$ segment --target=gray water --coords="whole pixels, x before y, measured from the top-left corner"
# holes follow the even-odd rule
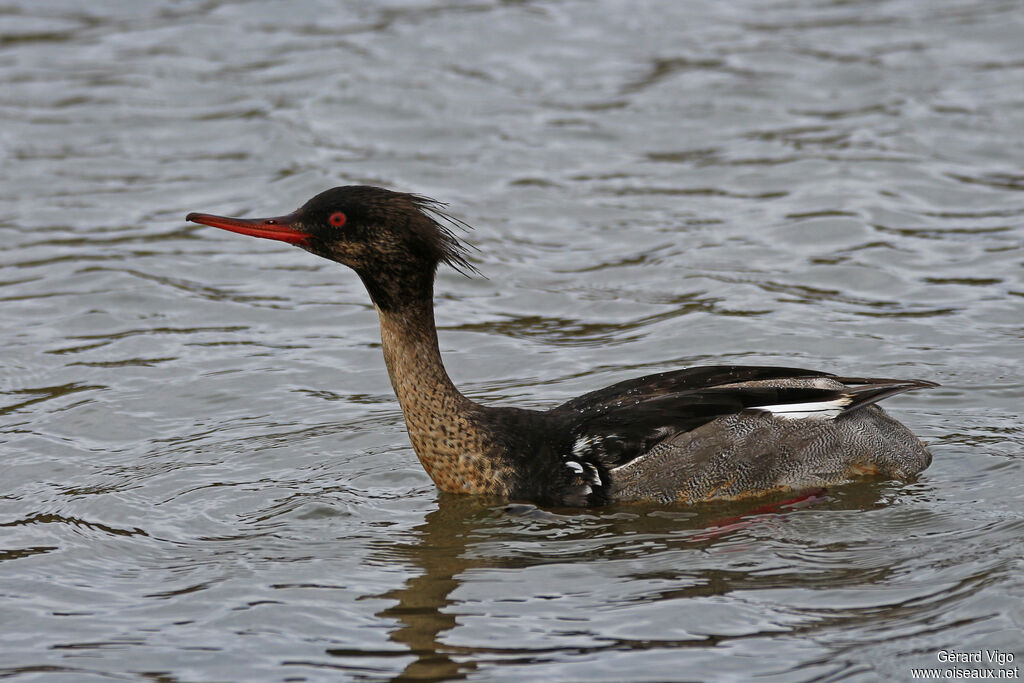
[[[1008,672],[1024,660],[1024,400],[1024,4],[997,0],[604,2],[284,2],[4,0],[0,3],[0,192],[2,389],[0,473],[0,676],[23,680],[251,681],[266,680],[684,681],[911,680],[913,667]],[[693,364],[763,363],[939,381],[943,388],[889,399],[888,409],[931,445],[935,463],[915,483],[867,482],[794,506],[635,507],[525,512],[494,501],[439,496],[414,457],[384,369],[375,315],[353,273],[291,247],[184,223],[188,211],[250,216],[285,214],[322,189],[346,183],[376,184],[437,197],[476,229],[465,235],[487,280],[442,271],[437,285],[441,342],[451,374],[469,395],[494,404],[542,407],[631,376]],[[942,663],[941,652],[999,651],[1013,662]]]

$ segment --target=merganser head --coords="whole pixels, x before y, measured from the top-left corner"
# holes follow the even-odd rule
[[[240,219],[197,213],[188,213],[186,220],[253,236],[287,242],[320,256],[339,262],[355,270],[365,284],[375,304],[382,309],[395,309],[412,299],[432,296],[433,278],[438,264],[445,263],[466,274],[476,271],[466,258],[467,250],[452,233],[452,226],[466,227],[463,223],[445,213],[444,204],[419,195],[395,192],[373,186],[342,186],[322,192],[291,214],[272,218]]]

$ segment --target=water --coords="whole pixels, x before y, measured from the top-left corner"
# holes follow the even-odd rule
[[[92,2],[7,0],[0,5],[0,163],[2,464],[0,504],[0,675],[20,680],[596,680],[909,680],[912,667],[1009,669],[1024,660],[1024,483],[1022,455],[1024,264],[1024,10],[1018,2],[500,2],[454,3]],[[442,348],[455,381],[479,401],[541,407],[640,373],[713,362],[790,364],[853,374],[923,377],[944,387],[890,399],[889,409],[931,444],[935,462],[916,483],[881,482],[844,487],[797,506],[617,507],[582,512],[506,510],[500,502],[439,496],[415,460],[383,367],[376,321],[356,277],[296,249],[184,223],[186,211],[278,216],[330,185],[368,182],[438,197],[470,225],[483,280],[442,272],[437,289]],[[1013,663],[942,664],[942,651],[1012,653]]]

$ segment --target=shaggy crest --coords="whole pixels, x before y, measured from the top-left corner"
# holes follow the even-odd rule
[[[466,232],[471,231],[472,227],[464,221],[450,214],[447,210],[448,204],[422,195],[414,194],[404,194],[407,199],[429,219],[437,231],[440,254],[439,261],[448,265],[464,276],[481,275],[480,271],[468,260],[469,254],[477,249],[466,244],[457,237],[454,231],[459,230]]]

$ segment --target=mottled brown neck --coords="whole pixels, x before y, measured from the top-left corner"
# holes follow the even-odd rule
[[[377,309],[380,320],[384,355],[391,381],[404,411],[419,407],[424,392],[439,396],[446,396],[466,400],[448,377],[441,358],[431,301],[413,303],[394,310]]]
[[[377,309],[380,320],[384,356],[390,378],[404,415],[411,442],[424,468],[441,490],[452,492],[494,493],[494,483],[487,481],[487,440],[475,418],[480,407],[460,393],[450,379],[443,365],[439,349],[431,300],[413,302],[394,310]]]

